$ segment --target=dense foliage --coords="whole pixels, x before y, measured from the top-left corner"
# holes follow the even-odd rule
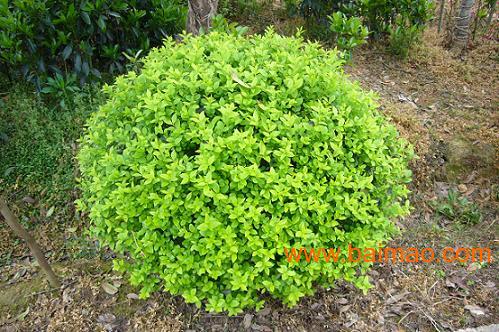
[[[412,25],[423,25],[432,17],[434,4],[428,0],[340,0],[336,1],[324,0],[305,0],[299,1],[287,0],[288,9],[292,10],[293,7],[297,7],[300,13],[306,17],[325,17],[337,11],[341,11],[345,13],[349,16],[362,16],[369,30],[378,33],[383,33],[388,31],[389,27],[395,24],[398,17],[402,17],[411,21]]]
[[[298,13],[307,18],[309,24],[327,26],[333,22],[326,20],[327,16],[340,11],[346,15],[345,20],[350,17],[356,17],[362,20],[363,24],[368,28],[373,38],[382,39],[387,39],[390,45],[399,43],[398,48],[391,48],[397,55],[405,55],[409,47],[414,43],[427,22],[433,17],[434,5],[432,1],[428,0],[341,0],[334,1],[325,0],[286,0],[288,11]]]
[[[270,32],[248,38],[216,32],[196,38],[186,36],[181,44],[169,38],[162,48],[152,50],[139,74],[131,72],[105,88],[110,99],[90,118],[78,157],[82,173],[81,186],[83,194],[79,206],[89,213],[94,234],[123,258],[115,262],[116,268],[129,272],[131,283],[142,286],[141,297],[161,287],[173,294],[181,294],[189,303],[205,304],[208,310],[235,313],[247,307],[262,307],[261,294],[267,293],[292,305],[319,285],[331,285],[336,279],[346,279],[362,289],[368,289],[367,263],[289,263],[284,256],[284,247],[343,248],[341,257],[346,258],[348,243],[360,248],[375,247],[387,240],[396,229],[390,220],[408,212],[406,183],[411,180],[407,164],[412,152],[398,136],[396,129],[378,113],[373,95],[363,91],[342,72],[342,62],[335,51],[326,51],[317,44],[304,42],[300,37],[286,38]]]
[[[57,74],[65,76],[69,72],[73,73],[81,82],[101,77],[101,72],[117,73],[123,72],[126,55],[134,57],[139,51],[161,44],[162,38],[183,30],[186,7],[183,0],[143,0],[139,1],[107,0],[90,1],[86,0],[69,1],[53,0],[0,0],[0,70],[12,76],[20,74],[40,86],[48,78]]]

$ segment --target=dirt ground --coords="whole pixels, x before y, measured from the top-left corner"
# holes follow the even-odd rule
[[[140,300],[123,278],[112,271],[110,260],[112,253],[96,251],[94,242],[83,240],[84,222],[74,221],[73,227],[65,227],[57,234],[47,225],[42,224],[32,231],[47,250],[58,274],[62,276],[64,285],[61,290],[51,290],[21,242],[12,248],[15,238],[7,229],[0,229],[0,254],[11,256],[10,263],[0,266],[0,331],[145,331],[433,331],[447,331],[499,323],[498,265],[496,259],[490,264],[465,263],[403,264],[376,264],[370,275],[374,286],[366,296],[346,283],[339,283],[333,288],[319,290],[315,296],[303,299],[298,306],[290,309],[271,299],[261,312],[249,311],[233,318],[223,314],[210,314],[184,302],[181,298],[158,293],[147,300]],[[379,48],[367,47],[358,51],[346,71],[365,88],[376,91],[380,96],[381,109],[397,126],[402,136],[413,144],[419,157],[411,164],[414,174],[412,201],[414,210],[410,217],[398,222],[403,233],[388,246],[393,247],[430,247],[436,250],[446,247],[488,247],[497,252],[499,183],[498,158],[499,138],[497,44],[485,43],[461,59],[441,48],[439,37],[430,29],[413,57],[403,62],[392,58]],[[476,206],[477,219],[472,223],[438,213],[438,202],[446,202],[450,191],[469,202],[464,208]],[[13,209],[18,212],[28,203],[19,201]],[[69,240],[73,244],[69,250],[60,250]],[[88,253],[77,258],[75,250]]]

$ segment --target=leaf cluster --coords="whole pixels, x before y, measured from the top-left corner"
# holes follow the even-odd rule
[[[339,11],[328,17],[330,24],[329,30],[333,32],[334,42],[338,47],[339,49],[349,51],[353,50],[354,48],[367,42],[367,38],[369,34],[367,27],[363,26],[361,19],[357,17],[348,17],[343,13]]]

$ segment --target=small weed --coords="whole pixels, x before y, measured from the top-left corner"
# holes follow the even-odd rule
[[[439,278],[443,279],[447,276],[446,275],[445,271],[441,270],[442,269],[438,269],[434,271],[434,275]]]
[[[475,225],[481,221],[482,217],[481,211],[477,205],[471,202],[467,198],[460,196],[455,190],[450,190],[446,198],[432,201],[430,204],[437,214],[450,220],[465,224]]]
[[[491,191],[492,193],[492,199],[496,200],[494,201],[499,201],[499,186],[498,184],[494,184],[492,187]]]
[[[85,234],[81,234],[75,233],[66,240],[64,248],[66,252],[73,260],[82,259],[82,258],[87,259],[93,258],[99,256],[101,253],[101,251],[95,242],[94,242]]]
[[[416,25],[413,25],[407,22],[403,19],[399,18],[396,25],[388,29],[389,33],[389,39],[388,37],[389,46],[388,48],[391,53],[402,59],[406,59],[408,57],[411,47],[417,43],[421,35],[422,29]]]
[[[41,91],[43,93],[50,96],[53,99],[59,101],[59,106],[63,109],[72,108],[73,106],[72,101],[75,93],[79,92],[80,90],[79,86],[78,86],[76,74],[69,74],[65,77],[57,73],[54,78],[49,77],[47,80],[46,85]]]
[[[433,222],[430,227],[429,232],[431,234],[438,237],[443,236],[445,236],[446,230],[442,227],[436,222]]]

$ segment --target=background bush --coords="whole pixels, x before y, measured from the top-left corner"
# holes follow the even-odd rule
[[[282,37],[271,32],[247,38],[216,32],[196,38],[186,37],[181,44],[169,38],[161,49],[153,49],[146,59],[141,73],[130,72],[105,89],[110,99],[90,118],[78,158],[82,173],[81,188],[84,195],[78,206],[89,213],[94,234],[122,257],[114,265],[120,270],[129,271],[132,284],[141,286],[142,298],[160,287],[173,294],[180,294],[190,303],[205,304],[208,310],[236,313],[246,307],[262,307],[261,294],[269,294],[291,305],[320,285],[331,285],[336,279],[346,279],[362,289],[369,288],[366,263],[289,263],[284,256],[283,247],[343,248],[342,258],[346,258],[348,244],[361,248],[378,246],[396,230],[391,220],[408,212],[406,183],[411,179],[407,164],[411,151],[398,137],[397,131],[377,112],[375,99],[344,75],[338,54],[297,38]]]
[[[400,18],[394,25],[389,28],[388,46],[391,53],[403,59],[408,57],[410,49],[420,38],[422,30],[422,27],[417,26],[412,24],[406,20]]]
[[[314,36],[329,38],[330,36],[329,32],[332,21],[326,19],[328,15],[338,12],[344,13],[346,18],[356,17],[361,18],[363,23],[368,29],[372,38],[376,39],[387,40],[389,44],[396,40],[402,43],[397,49],[391,48],[398,55],[404,55],[417,39],[415,36],[422,32],[427,22],[433,17],[434,9],[434,4],[429,0],[340,0],[336,1],[324,0],[287,0],[286,5],[288,10],[291,14],[298,13],[307,18],[308,30],[313,32]]]
[[[330,26],[330,30],[333,34],[334,42],[339,49],[351,52],[356,47],[365,43],[369,33],[367,28],[361,24],[361,20],[357,17],[351,17],[347,18],[346,15],[338,11],[329,16]]]
[[[183,30],[186,10],[185,0],[102,0],[92,1],[82,0],[72,1],[50,0],[0,0],[0,70],[13,77],[20,74],[26,79],[35,83],[39,87],[46,81],[47,77],[72,73],[82,82],[101,77],[103,72],[112,74],[123,72],[126,59],[124,53],[135,56],[139,50],[146,50],[161,43],[161,38]]]

